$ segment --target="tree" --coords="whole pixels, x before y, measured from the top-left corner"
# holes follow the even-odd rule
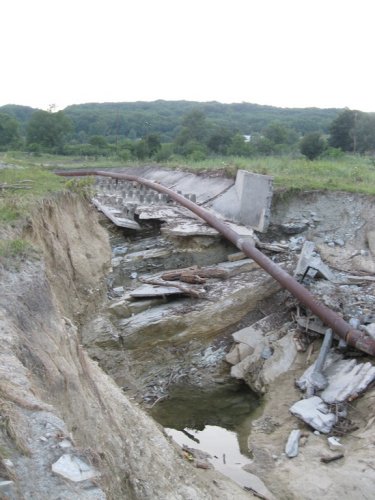
[[[300,152],[310,160],[314,160],[322,154],[326,147],[326,143],[320,133],[316,132],[311,132],[313,133],[306,134],[300,143]]]
[[[68,119],[62,111],[54,113],[40,110],[39,111],[35,111],[31,117],[27,127],[27,144],[37,144],[49,148],[61,147],[65,142],[68,134],[72,129],[72,124],[69,118]]]
[[[0,113],[0,147],[7,147],[16,144],[19,139],[18,126],[18,121],[12,117],[4,113]]]
[[[208,139],[207,144],[208,148],[215,153],[224,155],[227,154],[228,148],[231,143],[233,135],[228,129],[222,127],[212,133]]]
[[[151,157],[155,155],[161,148],[161,144],[159,135],[157,134],[147,134],[143,139],[146,143],[148,152],[148,156]]]
[[[98,148],[106,148],[108,145],[107,141],[103,136],[99,135],[95,135],[90,138],[89,142],[92,146],[96,146]]]
[[[356,122],[360,113],[361,112],[345,109],[342,113],[341,112],[332,123],[329,130],[330,134],[329,144],[333,147],[342,149],[344,151],[351,152],[356,151]]]
[[[356,146],[358,153],[375,152],[375,113],[362,113],[359,118],[356,124],[356,139],[357,141]]]
[[[198,110],[194,110],[183,117],[182,123],[182,127],[175,140],[175,149],[178,154],[187,155],[191,154],[191,144],[196,144],[205,145],[208,135],[208,129],[204,113]]]

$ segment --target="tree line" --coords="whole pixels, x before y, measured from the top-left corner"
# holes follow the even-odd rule
[[[157,101],[153,103],[92,104],[71,106],[62,111],[44,111],[22,106],[11,105],[0,108],[0,149],[22,149],[36,153],[45,151],[63,154],[74,154],[90,156],[117,156],[125,160],[152,158],[161,161],[183,156],[192,160],[200,160],[217,155],[253,156],[301,153],[311,160],[323,154],[336,154],[340,151],[364,154],[375,151],[375,114],[352,110],[286,109],[254,105],[245,103],[229,105],[217,103],[201,103]]]

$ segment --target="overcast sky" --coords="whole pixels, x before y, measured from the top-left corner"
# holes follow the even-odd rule
[[[60,109],[70,104],[89,102],[151,101],[156,99],[234,102],[247,102],[285,107],[346,107],[375,112],[375,67],[374,46],[375,0],[0,0],[0,43],[1,50],[0,105],[12,103],[45,108],[54,103]]]

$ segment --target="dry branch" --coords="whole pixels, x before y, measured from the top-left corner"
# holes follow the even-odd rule
[[[195,290],[194,288],[174,283],[176,282],[170,282],[162,280],[154,279],[139,278],[140,282],[147,284],[159,286],[164,286],[162,287],[168,286],[178,288],[181,292],[190,296],[194,298],[202,298],[206,292],[204,289],[200,288],[199,290]]]

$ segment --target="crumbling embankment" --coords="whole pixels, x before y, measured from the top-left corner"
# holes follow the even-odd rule
[[[248,498],[252,496],[213,471],[200,471],[187,464],[155,423],[126,398],[112,380],[89,358],[80,345],[78,325],[83,324],[104,299],[104,277],[110,261],[110,250],[105,231],[98,224],[95,213],[78,197],[71,195],[44,202],[34,214],[24,236],[41,249],[40,258],[17,263],[17,268],[8,263],[0,268],[0,376],[1,425],[0,430],[1,476],[9,481],[6,494],[10,498],[146,498],[181,499]],[[66,470],[70,468],[71,477],[78,473],[74,466],[78,462],[79,480],[66,479]],[[61,469],[61,460],[69,465]]]

